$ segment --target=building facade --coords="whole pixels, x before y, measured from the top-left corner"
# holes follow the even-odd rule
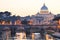
[[[54,17],[54,15],[50,12],[49,11],[45,4],[41,7],[41,11],[36,14],[31,16],[31,20],[33,20],[32,24],[35,25],[44,25],[42,24],[46,25],[47,24],[48,25],[49,23],[50,25]]]

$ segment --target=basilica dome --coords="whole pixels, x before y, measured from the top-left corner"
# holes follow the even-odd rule
[[[42,10],[48,10],[48,9],[45,4],[44,4],[41,9]]]

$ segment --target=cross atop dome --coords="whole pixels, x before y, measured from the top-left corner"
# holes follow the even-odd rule
[[[42,10],[48,10],[47,6],[44,4],[46,3],[44,3],[41,9]]]

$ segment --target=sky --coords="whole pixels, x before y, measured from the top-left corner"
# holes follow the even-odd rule
[[[8,11],[12,13],[12,15],[14,15],[18,16],[16,15],[21,16],[26,16],[31,15],[29,16],[34,15],[38,12],[40,12],[40,10],[44,3],[46,3],[44,4],[48,7],[49,11],[50,13],[50,11],[54,14],[59,14],[60,12],[60,0],[0,0],[0,11],[5,12],[3,11]]]

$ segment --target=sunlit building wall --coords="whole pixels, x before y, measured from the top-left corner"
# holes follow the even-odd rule
[[[60,29],[60,19],[56,21],[58,21],[58,27],[56,28]]]
[[[29,20],[28,24],[31,25],[33,24],[33,20],[31,18],[30,21]]]
[[[5,25],[6,24],[5,21],[2,20],[1,23],[1,25]]]
[[[31,18],[33,20],[33,24],[31,25],[41,25],[45,24],[46,25],[50,24],[54,17],[54,16],[50,11],[49,13],[48,9],[45,4],[44,4],[41,9],[42,10],[35,15],[32,15]]]
[[[4,21],[6,20],[2,21],[1,20],[0,25],[12,25],[13,24],[12,21]],[[21,21],[20,20],[16,20],[14,24],[15,25],[22,25]]]
[[[0,25],[12,25],[12,22],[11,21],[7,21],[3,20],[5,21],[2,20],[0,23]]]
[[[15,23],[15,25],[22,25],[21,20],[16,20]]]
[[[12,22],[10,21],[5,22],[6,25],[12,25]]]

